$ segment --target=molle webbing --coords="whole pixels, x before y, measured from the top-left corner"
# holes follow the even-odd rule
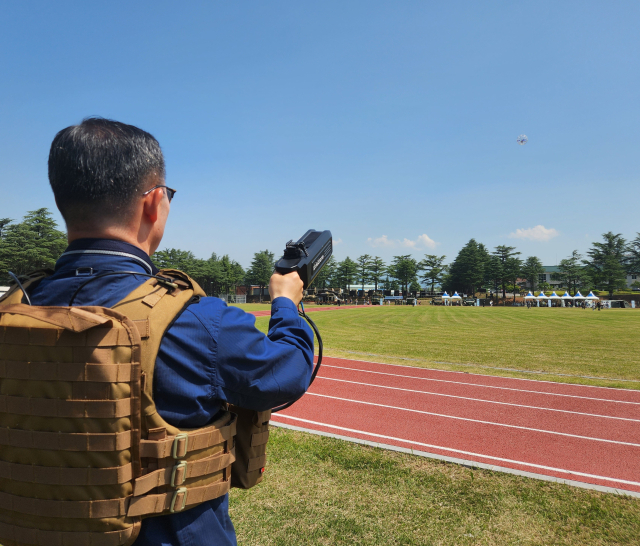
[[[15,289],[0,301],[0,545],[117,546],[131,544],[138,535],[141,518],[184,510],[228,493],[231,481],[231,466],[235,459],[236,416],[223,410],[213,424],[194,430],[181,430],[166,423],[157,413],[153,399],[152,381],[157,353],[164,333],[179,312],[196,296],[204,295],[198,285],[181,272],[165,271],[179,288],[168,290],[151,278],[112,309],[97,307],[38,307],[21,304],[22,292]],[[41,275],[30,278],[29,283],[41,279]]]
[[[235,441],[236,459],[233,465],[231,486],[237,488],[248,489],[261,482],[266,464],[266,449],[269,436],[269,422],[271,414],[270,410],[259,412],[231,405],[229,410],[237,415],[237,433]]]

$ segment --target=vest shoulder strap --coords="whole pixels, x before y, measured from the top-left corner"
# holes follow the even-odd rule
[[[143,408],[149,429],[166,428],[167,434],[180,434],[179,430],[162,420],[158,414],[153,401],[153,384],[155,364],[157,356],[164,334],[180,313],[195,301],[206,294],[196,282],[184,273],[177,270],[164,269],[157,274],[170,280],[178,288],[172,288],[154,278],[149,279],[116,304],[113,309],[128,317],[137,325],[142,341],[141,371],[144,375],[143,388]]]

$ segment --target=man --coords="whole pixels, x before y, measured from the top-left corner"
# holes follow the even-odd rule
[[[67,225],[69,246],[57,262],[54,274],[40,282],[29,294],[33,305],[66,306],[83,281],[106,272],[126,271],[154,275],[157,270],[150,258],[161,242],[175,191],[165,185],[164,161],[159,144],[154,137],[136,127],[98,118],[87,118],[79,125],[66,128],[58,133],[52,143],[49,159],[49,179],[59,209]],[[308,386],[313,366],[313,334],[296,310],[302,296],[303,284],[297,273],[282,275],[274,273],[268,286],[273,305],[268,337],[254,328],[255,318],[236,308],[228,307],[219,298],[203,298],[186,309],[164,335],[157,358],[154,376],[155,404],[161,416],[172,425],[182,428],[196,428],[212,423],[225,402],[261,412],[289,401],[303,394]],[[183,512],[143,520],[142,529],[134,545],[236,545],[235,531],[228,515],[228,494]],[[145,281],[146,277],[134,274],[118,274],[97,279],[78,292],[73,305],[113,306]]]

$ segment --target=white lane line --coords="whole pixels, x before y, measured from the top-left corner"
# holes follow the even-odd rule
[[[327,364],[323,364],[322,367],[334,368],[388,376],[405,378],[454,384],[457,385],[466,385],[475,387],[488,388],[545,395],[575,398],[589,400],[625,404],[640,405],[640,402],[625,401],[587,397],[583,396],[530,390],[479,384],[449,380],[422,377],[373,371]]]
[[[609,391],[634,392],[638,392],[632,389],[617,387],[605,387],[594,385],[563,383],[547,380],[534,379],[471,373],[468,372],[445,370],[433,368],[425,368],[400,364],[393,364],[371,361],[327,356],[327,358],[349,362],[357,362],[402,368],[411,368],[417,370],[421,370],[452,374],[471,375],[495,379],[501,379],[519,381],[525,381],[537,383],[546,383],[552,385],[566,385],[589,389],[604,389]],[[629,381],[638,382],[639,380],[632,380],[617,378],[598,377],[595,376],[586,378],[610,381]],[[453,365],[474,366],[474,364],[443,362],[433,361],[436,363],[440,363]],[[552,372],[538,372],[547,375],[555,375],[573,377],[584,377],[565,374],[555,374]],[[509,371],[528,373],[527,370],[505,369]],[[493,369],[503,369],[501,368],[489,367]],[[385,356],[383,355],[373,355],[376,356]],[[403,359],[402,356],[397,358]]]
[[[473,398],[433,392],[394,387],[383,385],[371,384],[334,378],[318,376],[318,379],[347,383],[365,386],[415,393],[453,398],[457,399],[480,402],[495,404],[547,411],[551,411],[579,415],[585,416],[636,422],[640,422],[640,419],[636,419],[580,412],[552,408],[540,407],[511,403]]]
[[[635,447],[640,447],[640,444],[585,436],[533,428],[515,425],[478,420],[424,411],[375,403],[332,396],[309,392],[307,392],[306,396],[316,396],[331,399],[392,409],[403,411],[428,415],[457,420],[497,426],[537,432],[601,442],[630,446]]]
[[[467,458],[455,457],[431,451],[424,451],[410,447],[404,447],[371,439],[367,440],[358,437],[339,434],[305,426],[300,426],[272,420],[270,424],[276,427],[340,440],[362,445],[443,461],[471,468],[482,469],[524,477],[607,493],[631,497],[640,498],[640,492],[634,491],[627,487],[619,486],[615,487],[601,485],[584,480],[572,479],[568,477],[559,477],[553,476],[549,473],[533,472],[529,470],[522,470],[502,465],[485,463]]]
[[[382,438],[409,444],[455,453],[514,464],[556,472],[574,475],[584,477],[604,480],[636,486],[640,486],[640,482],[632,481],[609,477],[585,473],[542,465],[482,454],[419,442],[363,431],[323,423],[295,417],[280,413],[276,417],[281,417],[311,424],[372,437]]]

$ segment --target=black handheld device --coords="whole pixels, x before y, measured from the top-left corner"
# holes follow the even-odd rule
[[[308,288],[322,268],[328,261],[332,255],[332,236],[329,230],[322,231],[308,230],[297,242],[291,241],[287,242],[283,257],[276,262],[275,269],[282,274],[286,274],[297,270],[304,284],[304,289]]]

